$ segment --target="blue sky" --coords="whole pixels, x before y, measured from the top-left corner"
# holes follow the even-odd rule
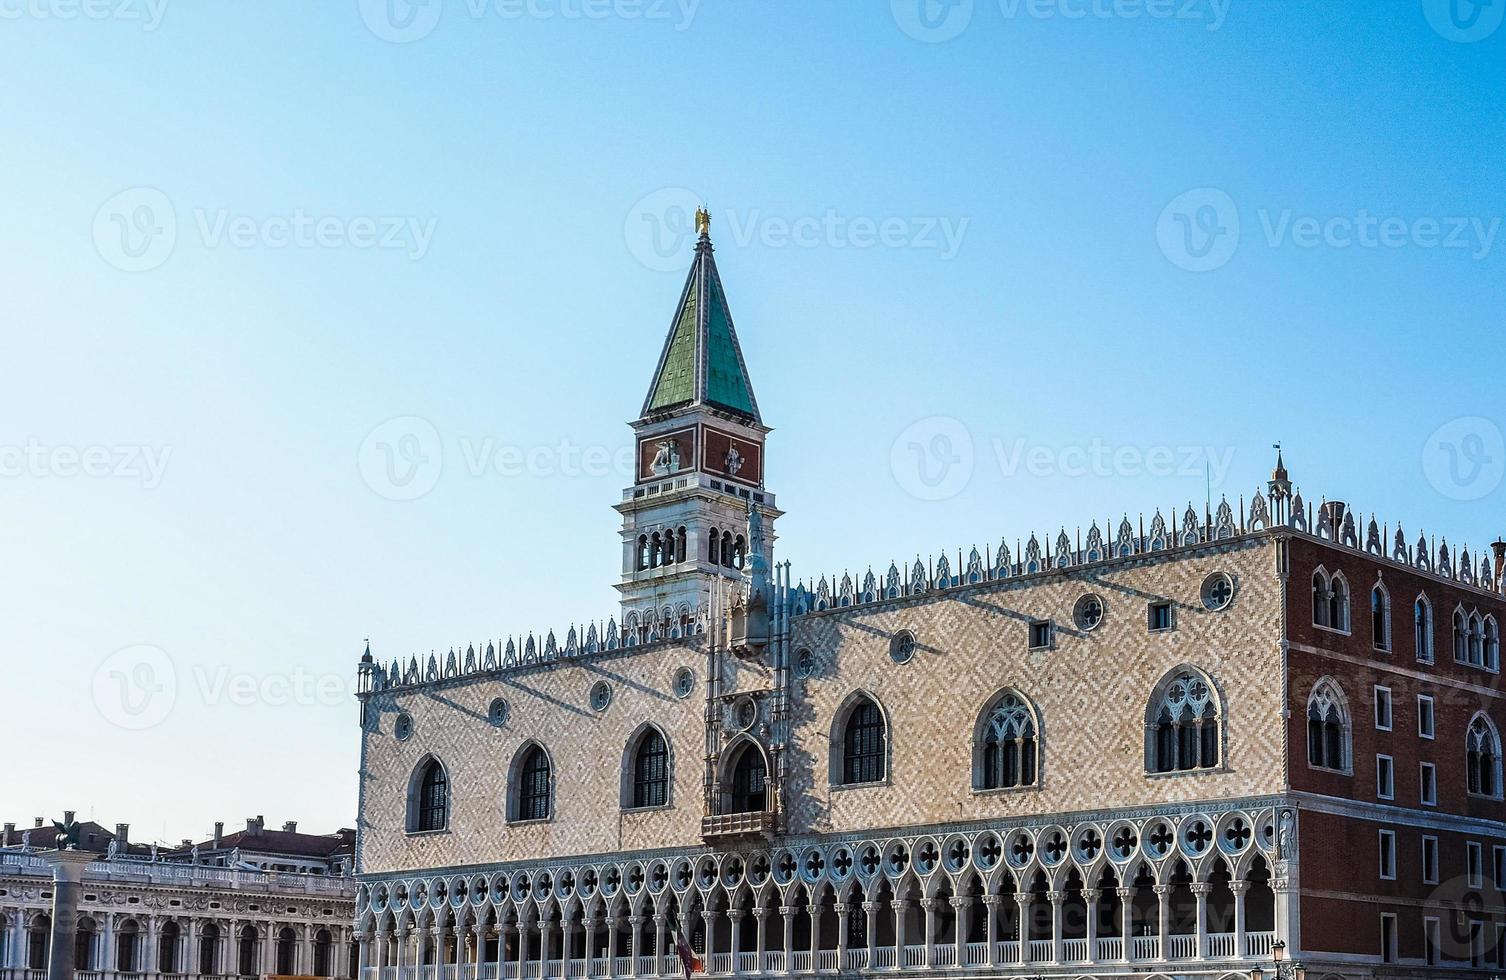
[[[0,0],[4,384],[0,384],[0,626],[12,747],[0,811],[19,822],[68,807],[171,841],[255,814],[328,829],[355,819],[356,708],[341,692],[366,636],[384,659],[612,614],[620,553],[612,504],[629,478],[613,466],[641,403],[690,257],[687,208],[709,204],[721,270],[771,440],[767,482],[783,506],[778,553],[809,577],[1199,501],[1255,488],[1281,439],[1298,486],[1478,548],[1506,530],[1501,404],[1506,35],[1500,7],[1455,0],[1344,4],[1239,0],[880,0],[824,4],[711,0],[472,0],[215,3],[113,0],[86,16],[72,0]],[[388,480],[393,465],[424,461],[418,483]]]

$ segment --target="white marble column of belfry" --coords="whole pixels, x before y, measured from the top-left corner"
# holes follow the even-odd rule
[[[1246,896],[1249,886],[1248,881],[1232,881],[1230,887],[1234,896],[1234,916],[1233,931],[1235,939],[1235,956],[1244,958],[1247,954],[1246,941],[1246,927],[1245,920]]]
[[[1121,932],[1123,945],[1122,952],[1122,958],[1126,961],[1133,960],[1133,916],[1135,889],[1131,887],[1119,887],[1116,892],[1121,904],[1121,917],[1122,921]]]
[[[1086,916],[1085,931],[1087,950],[1086,958],[1090,962],[1097,962],[1099,958],[1098,953],[1098,928],[1099,904],[1101,896],[1101,891],[1095,888],[1083,889]]]
[[[793,944],[794,918],[798,908],[792,906],[780,906],[780,912],[783,919],[784,972],[789,973],[794,972],[794,948]]]
[[[972,899],[967,896],[953,896],[950,901],[954,914],[955,965],[959,969],[966,966],[966,949],[970,923],[970,911],[972,904]]]
[[[48,966],[48,980],[74,980],[74,958],[82,878],[87,864],[97,856],[83,851],[58,850],[44,853],[43,858],[51,865],[53,872],[53,901],[51,915],[51,930]],[[23,943],[21,956],[25,956]]]
[[[998,934],[998,907],[1002,897],[996,894],[985,894],[982,898],[985,910],[985,941],[987,948],[987,962],[989,966],[998,966],[997,940]]]

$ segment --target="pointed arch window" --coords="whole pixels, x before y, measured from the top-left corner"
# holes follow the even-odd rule
[[[1500,669],[1500,646],[1499,629],[1495,616],[1488,616],[1484,621],[1484,665],[1488,670],[1496,671]]]
[[[1346,703],[1341,690],[1333,681],[1325,679],[1316,684],[1308,701],[1308,752],[1309,764],[1314,767],[1347,773],[1351,771],[1350,743],[1351,727]]]
[[[1457,663],[1468,663],[1468,625],[1466,615],[1462,609],[1456,609],[1452,618],[1452,634],[1454,658]]]
[[[516,788],[512,819],[516,822],[546,820],[550,817],[552,798],[551,765],[547,754],[539,744],[531,744],[525,750],[517,765],[516,772]]]
[[[657,728],[649,727],[640,740],[633,757],[633,782],[631,804],[633,808],[661,807],[667,805],[669,792],[669,754],[667,740]]]
[[[1499,736],[1492,722],[1484,714],[1477,714],[1470,724],[1466,740],[1467,791],[1472,795],[1498,799],[1502,797],[1501,772],[1501,752]]]
[[[1147,771],[1154,773],[1168,773],[1212,769],[1220,765],[1221,746],[1220,727],[1222,713],[1217,694],[1208,678],[1199,671],[1185,668],[1170,675],[1158,686],[1149,706],[1147,721]]]
[[[979,729],[975,787],[984,790],[1037,786],[1039,776],[1039,739],[1037,717],[1031,704],[1018,692],[1011,690],[1005,692],[990,705]]]
[[[1391,606],[1389,594],[1382,584],[1378,583],[1371,590],[1371,620],[1373,645],[1376,650],[1387,652],[1391,651]]]
[[[1434,659],[1432,607],[1426,596],[1420,594],[1414,604],[1414,639],[1416,658],[1421,662],[1432,663]]]
[[[1312,580],[1312,597],[1313,619],[1314,625],[1326,627],[1331,626],[1329,598],[1329,583],[1326,575],[1320,570],[1314,572]]]
[[[429,757],[416,769],[410,789],[410,801],[408,827],[410,833],[441,831],[447,828],[449,790],[447,773],[439,759]]]
[[[1328,624],[1332,629],[1343,632],[1350,632],[1350,594],[1347,582],[1341,574],[1336,572],[1329,582]]]
[[[767,766],[761,750],[755,744],[747,743],[743,747],[733,767],[728,801],[730,813],[743,813],[762,812],[767,809]]]
[[[848,714],[842,733],[842,761],[841,784],[846,785],[880,782],[886,777],[886,735],[884,719],[879,706],[870,698],[862,697],[854,705]]]

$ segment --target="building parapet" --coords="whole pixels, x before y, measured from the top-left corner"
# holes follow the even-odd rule
[[[338,896],[353,900],[357,882],[352,878],[282,872],[254,872],[235,869],[144,860],[115,859],[90,862],[85,869],[85,881],[162,884],[189,887],[273,891]],[[0,875],[53,878],[52,866],[37,854],[21,850],[0,850]]]

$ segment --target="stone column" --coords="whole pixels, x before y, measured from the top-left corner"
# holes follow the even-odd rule
[[[817,904],[806,905],[806,911],[809,917],[811,934],[810,944],[811,972],[819,971],[820,947],[820,921],[822,906]]]
[[[81,884],[86,865],[98,856],[90,852],[71,850],[42,852],[41,857],[51,865],[53,873],[53,902],[51,912],[51,930],[48,967],[48,980],[74,980],[74,957]]]
[[[861,904],[866,917],[865,924],[865,935],[867,955],[866,969],[872,970],[876,968],[875,960],[876,956],[877,914],[882,905],[875,901],[866,901]]]
[[[607,951],[607,977],[615,976],[618,940],[617,935],[617,917],[610,914],[604,919],[608,934]]]
[[[394,964],[396,976],[396,980],[403,980],[403,975],[409,959],[408,939],[409,933],[407,923],[403,922],[398,927],[395,933],[394,948]]]
[[[1168,958],[1169,916],[1169,898],[1171,890],[1171,885],[1159,884],[1152,888],[1158,899],[1159,958],[1164,961]]]
[[[1032,893],[1027,892],[1016,892],[1014,896],[1017,905],[1018,925],[1018,937],[1021,947],[1021,956],[1020,960],[1021,964],[1029,963],[1030,919],[1033,902]]]
[[[895,920],[896,969],[904,969],[904,952],[906,944],[906,911],[911,903],[904,899],[896,899],[891,902]]]
[[[666,936],[668,920],[668,915],[662,912],[656,912],[653,918],[655,932],[654,955],[654,976],[664,975],[664,961],[666,945]]]
[[[1063,913],[1065,893],[1061,891],[1049,891],[1048,897],[1052,910],[1052,962],[1059,964],[1063,962],[1064,958],[1063,942],[1064,932]]]
[[[966,896],[953,896],[950,901],[955,916],[954,939],[956,948],[955,961],[955,967],[961,969],[966,967],[966,956],[967,938],[969,930],[970,909],[972,904],[971,898]]]
[[[1086,928],[1087,962],[1098,962],[1098,925],[1100,889],[1083,889],[1083,895],[1087,917]]]
[[[927,968],[935,967],[935,939],[936,917],[935,912],[938,900],[931,898],[924,898],[919,901],[924,914],[923,932],[924,952],[924,963]]]
[[[836,902],[833,907],[837,917],[837,943],[836,947],[837,959],[836,967],[838,971],[846,970],[847,964],[847,952],[849,936],[849,916],[852,906],[843,902]]]
[[[115,931],[115,912],[105,914],[99,938],[100,948],[97,954],[100,970],[103,974],[112,975],[116,968]]]
[[[371,949],[369,934],[364,931],[359,931],[354,935],[357,943],[357,967],[355,975],[356,980],[367,980],[366,970],[370,967]]]
[[[716,914],[715,910],[703,907],[702,914],[705,938],[704,947],[704,955],[705,959],[704,967],[707,974],[714,972],[713,957],[715,950],[715,942],[714,925]]]
[[[793,954],[793,932],[794,916],[798,909],[793,906],[780,906],[780,912],[783,918],[783,930],[784,969],[786,973],[793,973],[794,969]]]
[[[1196,900],[1196,956],[1201,959],[1208,955],[1208,897],[1212,890],[1212,884],[1207,882],[1198,882],[1191,885],[1191,890]]]
[[[587,977],[594,977],[592,962],[595,933],[599,921],[593,917],[584,917],[581,922],[585,937],[583,953],[585,960],[585,972]],[[499,933],[499,944],[503,943]],[[499,951],[499,964],[502,956]],[[499,980],[503,980],[499,972]]]
[[[764,906],[756,906],[753,910],[756,934],[755,939],[757,964],[755,971],[761,973],[765,971],[765,959],[767,950],[766,927],[766,920],[771,909]]]
[[[1122,953],[1123,959],[1127,962],[1133,959],[1132,943],[1133,931],[1133,914],[1135,890],[1133,887],[1121,887],[1115,890],[1121,904],[1121,934],[1123,938],[1123,946]]]
[[[479,980],[483,973],[482,966],[485,955],[485,945],[488,928],[485,922],[478,921],[473,923],[472,935],[473,939],[472,975]]]
[[[998,966],[997,938],[998,934],[998,906],[1002,897],[996,894],[987,894],[982,897],[986,916],[985,940],[987,947],[987,961],[990,966]]]
[[[1242,958],[1247,955],[1246,944],[1246,932],[1245,917],[1246,897],[1249,887],[1249,881],[1231,881],[1230,887],[1235,899],[1234,906],[1234,919],[1233,928],[1235,947],[1235,956]]]
[[[637,976],[641,951],[640,942],[640,929],[645,920],[645,916],[634,914],[627,917],[630,929],[630,940],[629,945],[630,957],[629,968],[627,972],[627,976]]]

